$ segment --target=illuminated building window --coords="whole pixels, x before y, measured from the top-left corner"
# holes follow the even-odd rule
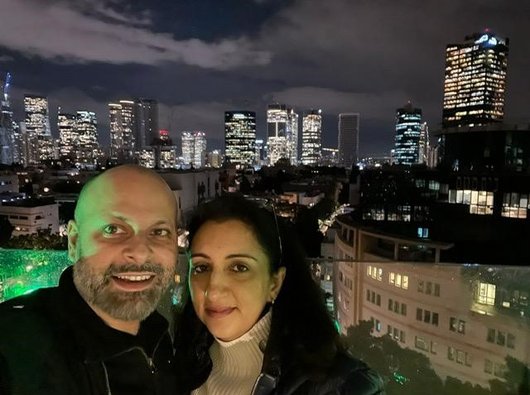
[[[510,193],[504,193],[503,198],[502,213],[500,214],[504,217],[513,218],[519,218],[523,219],[527,218],[527,211],[529,207],[529,199],[528,194]]]
[[[490,305],[495,305],[495,300],[496,286],[493,284],[479,282],[478,285],[476,297],[476,302],[481,304]]]
[[[454,332],[460,333],[461,334],[465,334],[465,321],[458,319],[454,317],[450,317],[450,322],[449,329]]]
[[[399,288],[406,289],[408,289],[408,276],[399,274],[399,273],[390,272],[389,275],[389,284],[393,285]]]

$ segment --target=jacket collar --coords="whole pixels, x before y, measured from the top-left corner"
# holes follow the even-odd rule
[[[155,312],[141,322],[139,331],[136,336],[111,328],[91,309],[78,292],[73,281],[73,267],[69,266],[61,275],[54,303],[53,311],[58,317],[60,321],[65,323],[69,331],[76,341],[72,342],[78,347],[77,351],[82,354],[87,361],[100,361],[134,348],[143,348],[147,355],[152,355],[164,335],[168,333],[168,323],[159,313]]]

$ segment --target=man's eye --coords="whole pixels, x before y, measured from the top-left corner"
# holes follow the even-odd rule
[[[237,263],[232,266],[232,270],[235,272],[247,272],[249,269],[247,265],[241,263]]]
[[[152,232],[154,236],[161,237],[166,237],[170,236],[171,233],[170,230],[166,229],[156,229]]]
[[[124,230],[119,227],[119,226],[111,224],[104,226],[103,231],[104,235],[108,235],[109,236],[124,233]]]

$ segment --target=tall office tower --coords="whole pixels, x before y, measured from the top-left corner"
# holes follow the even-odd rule
[[[194,139],[194,147],[193,164],[195,168],[201,168],[205,166],[206,158],[206,150],[207,146],[206,135],[204,132],[197,131],[193,133]]]
[[[195,168],[199,168],[204,167],[206,159],[206,136],[204,132],[197,131],[193,132],[181,132],[182,142],[182,156],[184,164],[188,166],[192,166]]]
[[[123,160],[127,162],[131,161],[133,159],[135,146],[135,132],[134,134],[135,126],[135,102],[128,100],[120,100],[119,103],[122,107],[121,106],[122,122],[122,132],[123,144],[122,148],[123,156]]]
[[[99,148],[97,130],[97,120],[95,112],[83,111],[78,111],[76,115],[76,124],[75,129],[77,140],[77,149],[76,156],[77,162],[86,167],[90,167],[96,165],[99,158]]]
[[[291,165],[295,166],[298,165],[298,144],[299,116],[293,109],[289,109],[288,113],[289,115],[289,120],[287,132],[288,142],[290,145],[290,156],[289,154]]]
[[[192,132],[186,132],[186,131],[181,133],[182,160],[185,165],[191,166],[193,162],[194,154],[194,137]]]
[[[397,109],[396,114],[396,124],[395,147],[393,151],[393,163],[408,165],[419,164],[419,157],[420,139],[422,123],[421,124],[422,114],[421,109],[413,108],[412,104],[409,102],[402,108]]]
[[[19,163],[19,156],[15,146],[13,114],[10,106],[9,95],[9,90],[11,81],[11,77],[10,73],[6,73],[5,79],[0,80],[1,95],[0,122],[0,164],[4,164]]]
[[[135,102],[135,109],[134,120],[135,124],[134,129],[134,133],[135,149],[138,151],[154,143],[152,142],[159,137],[159,131],[158,127],[159,121],[158,108],[158,104],[156,100],[148,99],[137,99]]]
[[[265,159],[264,146],[264,140],[262,139],[256,139],[255,146],[255,163],[260,163]]]
[[[256,125],[256,116],[255,112],[247,111],[225,111],[225,156],[229,163],[233,164],[239,167],[246,167],[250,166],[254,163],[255,159]]]
[[[42,161],[54,159],[54,145],[51,134],[48,107],[48,101],[46,97],[33,95],[24,95],[25,119],[25,123],[29,144],[29,165],[33,165],[41,163]]]
[[[135,120],[135,102],[128,100],[121,100],[117,103],[109,103],[110,129],[110,137],[111,159],[117,160],[119,162],[130,162],[134,159],[135,143],[135,131],[136,127]]]
[[[289,130],[293,127],[290,123],[289,110],[286,105],[272,104],[268,106],[267,114],[268,136],[267,144],[268,146],[268,156],[269,164],[273,165],[281,158],[290,159],[291,153],[291,149],[288,138],[291,133]]]
[[[302,137],[302,153],[301,162],[305,165],[315,166],[320,164],[322,156],[321,148],[321,142],[322,120],[321,109],[317,110],[311,110],[310,112],[303,116]]]
[[[26,129],[25,122],[22,121],[14,126],[14,138],[19,158],[19,163],[24,167],[30,166],[30,141]]]
[[[59,110],[58,117],[59,147],[59,155],[60,159],[66,162],[71,163],[75,163],[76,159],[76,148],[77,144],[76,127],[76,116],[73,114],[61,113]]]
[[[122,108],[121,104],[113,103],[109,103],[110,133],[110,155],[111,159],[116,160],[121,160],[121,152],[123,145],[123,138],[122,115]]]
[[[427,164],[429,160],[430,150],[430,140],[427,122],[423,122],[420,128],[420,132],[418,150],[418,164]]]
[[[344,167],[350,168],[357,163],[359,150],[359,135],[360,113],[339,113],[338,128],[338,138],[339,160],[339,164]]]
[[[489,31],[466,36],[463,43],[448,45],[446,49],[446,62],[443,107],[443,127],[474,126],[495,122],[502,122],[504,115],[504,105],[508,50],[509,40],[500,37]]]

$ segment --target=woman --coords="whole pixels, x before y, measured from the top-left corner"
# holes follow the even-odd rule
[[[313,280],[298,243],[293,238],[293,232],[281,232],[276,215],[242,197],[226,196],[199,206],[190,224],[189,231],[190,260],[188,281],[191,300],[186,301],[178,321],[175,339],[176,354],[183,383],[194,395],[211,394],[279,394],[383,394],[381,379],[364,364],[347,356],[340,346],[339,337],[325,307],[320,289]]]

